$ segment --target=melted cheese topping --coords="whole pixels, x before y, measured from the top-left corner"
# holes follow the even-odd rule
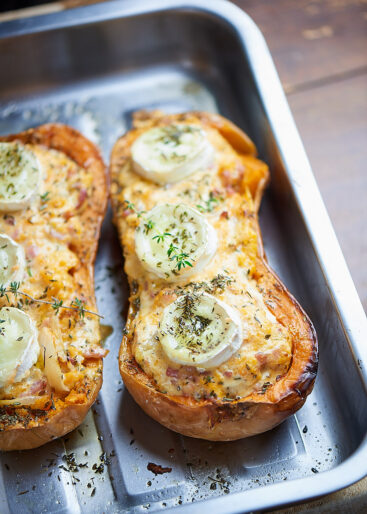
[[[116,219],[122,240],[125,258],[125,269],[133,286],[132,304],[135,311],[132,327],[132,352],[137,362],[154,383],[159,391],[172,395],[190,396],[198,399],[207,398],[235,399],[245,397],[254,392],[263,392],[288,370],[292,355],[291,336],[286,327],[279,323],[264,300],[254,276],[258,251],[258,238],[254,222],[256,214],[250,190],[242,179],[248,174],[256,175],[267,169],[266,165],[253,157],[237,154],[225,139],[214,129],[206,127],[207,136],[215,151],[213,166],[175,184],[161,187],[140,178],[134,171],[129,157],[122,161],[122,167],[113,179],[112,190]],[[139,211],[147,211],[157,205],[168,203],[183,203],[199,209],[215,229],[218,239],[218,247],[216,253],[205,269],[191,276],[185,283],[174,286],[166,283],[144,269],[136,256],[134,237],[135,228],[139,223]],[[159,326],[164,308],[182,294],[199,294],[203,291],[210,293],[230,306],[237,309],[242,319],[244,337],[241,347],[227,361],[212,369],[201,371],[191,366],[182,366],[169,360],[161,345],[159,338]]]
[[[64,305],[69,305],[77,298],[85,302],[86,308],[96,311],[92,279],[79,258],[81,245],[85,242],[94,238],[94,223],[91,219],[89,226],[83,226],[81,216],[88,207],[88,200],[91,196],[93,176],[61,152],[34,145],[25,145],[33,151],[41,165],[42,173],[40,188],[27,208],[13,213],[0,213],[0,232],[8,235],[23,248],[26,261],[26,272],[18,289],[34,298],[53,302],[55,298]],[[77,311],[61,308],[57,311],[50,305],[25,301],[25,296],[8,294],[10,305],[19,307],[31,317],[38,330],[48,327],[55,336],[55,343],[59,365],[68,390],[83,388],[82,384],[85,379],[96,380],[96,370],[93,365],[83,366],[84,362],[91,350],[99,345],[100,338],[98,317],[87,314],[82,318]],[[37,362],[27,373],[21,382],[0,389],[0,400],[37,395],[50,390],[44,371],[44,357],[41,352]],[[0,307],[9,305],[4,295],[0,300]],[[54,393],[55,401],[58,395]]]

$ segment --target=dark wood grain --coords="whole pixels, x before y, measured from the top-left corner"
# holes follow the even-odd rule
[[[367,26],[367,3],[362,0],[236,0],[234,2],[248,13],[258,25],[262,31],[268,43],[286,92],[298,88],[304,88],[306,84],[321,81],[329,81],[344,74],[353,74],[367,71],[367,46],[366,42]]]
[[[290,95],[288,99],[318,183],[354,281],[365,309],[367,310],[367,193],[366,153],[367,141],[367,73],[365,75]]]
[[[367,1],[353,0],[276,0],[234,0],[236,4],[243,8],[261,28],[268,44],[284,86],[318,183],[345,257],[364,307],[367,311],[367,272],[365,264],[367,253],[367,175],[364,171],[367,155]]]

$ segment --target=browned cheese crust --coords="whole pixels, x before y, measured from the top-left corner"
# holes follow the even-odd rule
[[[1,230],[22,244],[31,263],[35,263],[35,274],[19,287],[31,292],[34,297],[51,298],[53,283],[61,295],[66,291],[61,281],[51,280],[44,291],[38,291],[38,271],[42,272],[45,268],[40,258],[47,259],[47,250],[42,255],[42,240],[38,242],[41,252],[38,256],[30,234],[36,233],[37,225],[31,225],[33,213],[40,221],[39,234],[48,234],[47,244],[52,251],[58,240],[72,258],[72,266],[70,270],[61,264],[48,263],[51,271],[68,274],[69,297],[65,297],[64,305],[68,305],[73,297],[83,298],[87,309],[97,312],[94,290],[94,265],[101,225],[106,209],[108,197],[106,167],[96,146],[77,131],[68,126],[60,124],[47,124],[17,134],[1,137],[0,142],[20,142],[34,151],[43,165],[45,185],[51,192],[48,203],[14,213],[10,216],[0,212]],[[5,396],[0,407],[0,450],[15,450],[36,448],[71,431],[81,423],[97,396],[102,384],[102,358],[106,352],[99,346],[101,341],[98,317],[86,313],[82,320],[76,311],[61,309],[56,315],[51,306],[31,303],[23,309],[36,318],[38,328],[48,326],[52,330],[56,323],[63,339],[68,337],[65,327],[69,327],[73,334],[83,333],[84,326],[89,326],[94,339],[91,351],[86,340],[84,350],[75,350],[75,358],[70,356],[62,365],[70,384],[67,392],[59,393],[46,385],[46,392],[50,397],[49,401],[41,401],[31,406],[5,404],[10,393]],[[57,211],[57,218],[60,223],[60,233],[52,227],[53,218],[52,207]],[[58,183],[57,173],[65,173],[62,184]],[[72,342],[75,346],[81,342],[76,335]],[[77,365],[77,352],[84,353]],[[67,206],[72,205],[73,210],[66,210],[61,201]],[[58,191],[66,191],[63,201]],[[5,298],[1,298],[1,307],[7,304]],[[44,287],[44,278],[39,278],[39,283]],[[74,185],[68,184],[69,175]],[[40,212],[40,206],[45,208],[45,212]],[[19,389],[24,386],[15,384]],[[83,177],[79,176],[81,169]]]
[[[254,264],[250,272],[251,279],[255,281],[268,308],[280,326],[287,328],[291,343],[291,358],[287,371],[265,390],[255,390],[246,396],[230,400],[216,396],[197,399],[192,395],[166,394],[158,389],[156,381],[144,371],[135,358],[133,347],[138,305],[136,300],[148,286],[145,278],[132,277],[132,267],[125,266],[130,282],[130,308],[119,356],[120,372],[126,386],[133,397],[146,413],[165,426],[184,435],[216,441],[229,441],[258,434],[271,429],[299,409],[312,389],[316,375],[318,359],[317,338],[313,325],[303,310],[267,263],[262,244],[258,218],[258,211],[265,186],[270,178],[267,167],[256,158],[256,148],[248,136],[232,123],[219,115],[197,112],[172,115],[165,115],[159,112],[138,112],[135,116],[133,129],[118,140],[112,150],[110,171],[111,177],[111,191],[115,222],[118,228],[126,259],[131,252],[124,239],[128,229],[126,207],[122,200],[128,186],[130,192],[134,185],[131,172],[126,172],[126,167],[131,158],[131,145],[142,132],[154,126],[163,126],[172,123],[192,123],[200,125],[204,129],[217,131],[237,154],[243,165],[240,169],[220,169],[214,172],[219,174],[226,194],[223,204],[228,211],[239,196],[246,202],[246,194],[252,196],[243,214],[247,223],[257,235]],[[152,183],[151,190],[164,189]],[[146,200],[146,209],[153,207]],[[162,291],[168,285],[162,284]]]

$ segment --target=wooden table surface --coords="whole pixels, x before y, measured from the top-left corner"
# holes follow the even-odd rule
[[[367,174],[366,170],[367,152],[367,0],[235,0],[237,4],[251,16],[263,32],[273,57],[320,189],[345,257],[364,307],[367,312]]]
[[[268,43],[319,186],[361,300],[367,311],[367,127],[367,0],[235,0],[234,2],[248,13],[260,27]],[[299,512],[324,513],[367,513],[367,478],[357,484],[317,501],[279,511],[284,514]],[[53,11],[104,0],[66,0],[35,8],[36,12]],[[5,13],[7,17],[22,16],[28,12]]]

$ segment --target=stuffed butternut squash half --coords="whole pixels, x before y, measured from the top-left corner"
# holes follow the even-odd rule
[[[99,316],[96,311],[93,269],[101,223],[106,209],[107,191],[105,166],[96,147],[78,132],[65,125],[49,124],[18,134],[0,138],[0,450],[27,449],[37,447],[70,431],[80,424],[97,395],[102,383],[102,358],[105,353],[100,344]]]
[[[211,440],[230,441],[267,431],[299,409],[312,389],[317,369],[317,341],[314,329],[306,314],[267,264],[262,245],[257,213],[264,188],[270,178],[267,166],[256,158],[256,147],[242,131],[221,116],[201,112],[167,115],[157,112],[139,112],[135,116],[133,129],[116,142],[111,157],[111,188],[114,217],[121,239],[131,294],[129,312],[119,356],[120,371],[126,387],[145,412],[163,425],[184,435]]]

